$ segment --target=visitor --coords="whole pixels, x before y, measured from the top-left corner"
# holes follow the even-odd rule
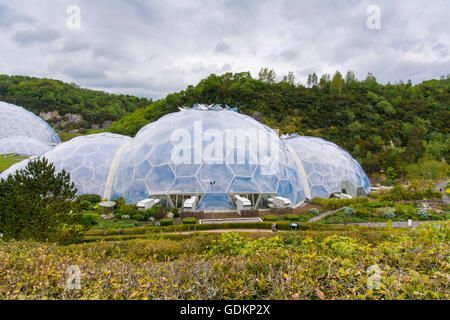
[[[272,232],[277,232],[278,231],[278,227],[276,223],[275,222],[272,226]]]
[[[121,227],[119,233],[121,235],[123,235],[123,231]]]

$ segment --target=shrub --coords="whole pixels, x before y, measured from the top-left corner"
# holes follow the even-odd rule
[[[173,224],[173,219],[169,218],[165,218],[163,219],[162,219],[158,222],[160,222],[160,226],[169,226]]]
[[[308,213],[313,215],[316,216],[321,212],[316,208],[313,208],[309,210]]]
[[[266,221],[275,221],[279,218],[277,216],[273,215],[267,215],[263,217],[263,220]]]
[[[140,221],[144,221],[144,215],[142,214],[136,214],[134,217],[134,219]]]
[[[319,198],[313,198],[312,203],[320,206],[327,209],[336,209],[351,205],[363,203],[366,203],[370,200],[366,197],[354,197],[356,198],[345,199],[329,198],[331,199]]]
[[[180,217],[179,210],[179,209],[175,207],[176,208],[172,208],[171,211],[176,218]]]
[[[98,214],[91,212],[83,212],[82,219],[83,226],[84,225],[89,227],[96,224],[100,221],[100,217]]]
[[[197,223],[197,219],[194,217],[187,217],[182,220],[182,224],[195,224]]]
[[[284,216],[284,220],[293,221],[298,221],[300,217],[299,215],[293,214],[287,214]]]
[[[130,216],[129,215],[123,215],[120,217],[122,220],[126,220],[130,219]]]
[[[393,209],[386,209],[383,213],[383,217],[387,219],[392,219],[396,217],[395,210]]]
[[[166,216],[168,218],[174,218],[174,213],[170,212],[168,212]]]
[[[93,209],[93,204],[90,202],[86,200],[82,200],[84,201],[79,202],[78,206],[79,210],[82,210],[89,211]]]
[[[101,202],[102,199],[100,195],[94,194],[84,194],[77,197],[76,202],[80,203],[86,201],[87,201],[94,205],[100,202]]]
[[[355,210],[353,208],[349,207],[343,207],[342,210],[342,212],[348,216],[352,216],[355,215]]]
[[[166,213],[165,209],[160,206],[158,206],[151,209],[154,209],[154,218],[157,219],[161,219],[165,218],[166,214]]]
[[[420,217],[425,218],[429,218],[430,216],[430,215],[427,210],[423,209],[419,209],[417,212],[417,215]]]
[[[386,230],[392,230],[392,221],[390,220],[389,219],[386,223]]]

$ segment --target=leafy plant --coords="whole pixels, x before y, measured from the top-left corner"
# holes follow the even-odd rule
[[[350,216],[356,215],[355,214],[355,210],[353,208],[349,207],[343,207],[342,210],[343,211],[345,215]]]

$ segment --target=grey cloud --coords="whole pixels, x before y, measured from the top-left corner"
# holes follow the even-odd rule
[[[54,41],[60,37],[60,33],[58,31],[49,29],[43,30],[36,29],[32,30],[21,30],[16,32],[12,37],[13,41],[23,46],[35,44],[49,43]]]
[[[337,70],[344,74],[349,68],[363,79],[369,70],[379,79],[385,82],[411,79],[415,82],[437,77],[449,69],[450,30],[445,13],[450,10],[449,0],[437,0],[427,3],[415,0],[404,3],[386,0],[244,0],[173,0],[157,1],[135,0],[98,1],[76,0],[75,4],[81,6],[82,30],[74,32],[65,29],[66,7],[73,1],[57,2],[49,0],[22,0],[17,3],[0,1],[0,40],[3,46],[0,55],[2,72],[11,74],[24,73],[37,76],[54,77],[92,88],[160,98],[171,92],[182,90],[212,73],[238,72],[249,71],[256,77],[261,67],[273,68],[279,76],[295,69],[297,79],[304,82],[308,73],[333,73]],[[373,3],[381,7],[381,30],[370,30],[366,27],[367,7]],[[33,21],[34,28],[24,25],[24,21]]]
[[[26,15],[18,14],[12,10],[7,6],[2,4],[0,4],[0,28],[5,28],[10,27],[18,23],[34,24],[35,20],[35,19]]]
[[[231,48],[228,43],[224,42],[226,41],[221,41],[216,45],[215,52],[218,53],[229,53],[231,52]]]

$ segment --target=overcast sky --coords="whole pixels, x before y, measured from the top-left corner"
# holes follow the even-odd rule
[[[305,83],[306,76],[313,72],[319,74],[353,70],[359,78],[364,78],[369,70],[382,82],[411,79],[415,83],[450,73],[450,0],[371,1],[351,0],[299,0],[295,1],[273,0],[180,0],[176,1],[104,0],[28,0],[12,1],[0,0],[0,73],[27,75],[52,78],[75,83],[83,87],[156,98],[164,97],[168,93],[182,90],[213,73],[250,71],[255,78],[261,67],[273,68],[279,78],[293,70],[297,80]],[[80,29],[76,29],[77,15],[66,13],[70,5],[76,5],[80,10]],[[376,25],[376,13],[366,9],[375,4],[380,10],[380,26]]]

